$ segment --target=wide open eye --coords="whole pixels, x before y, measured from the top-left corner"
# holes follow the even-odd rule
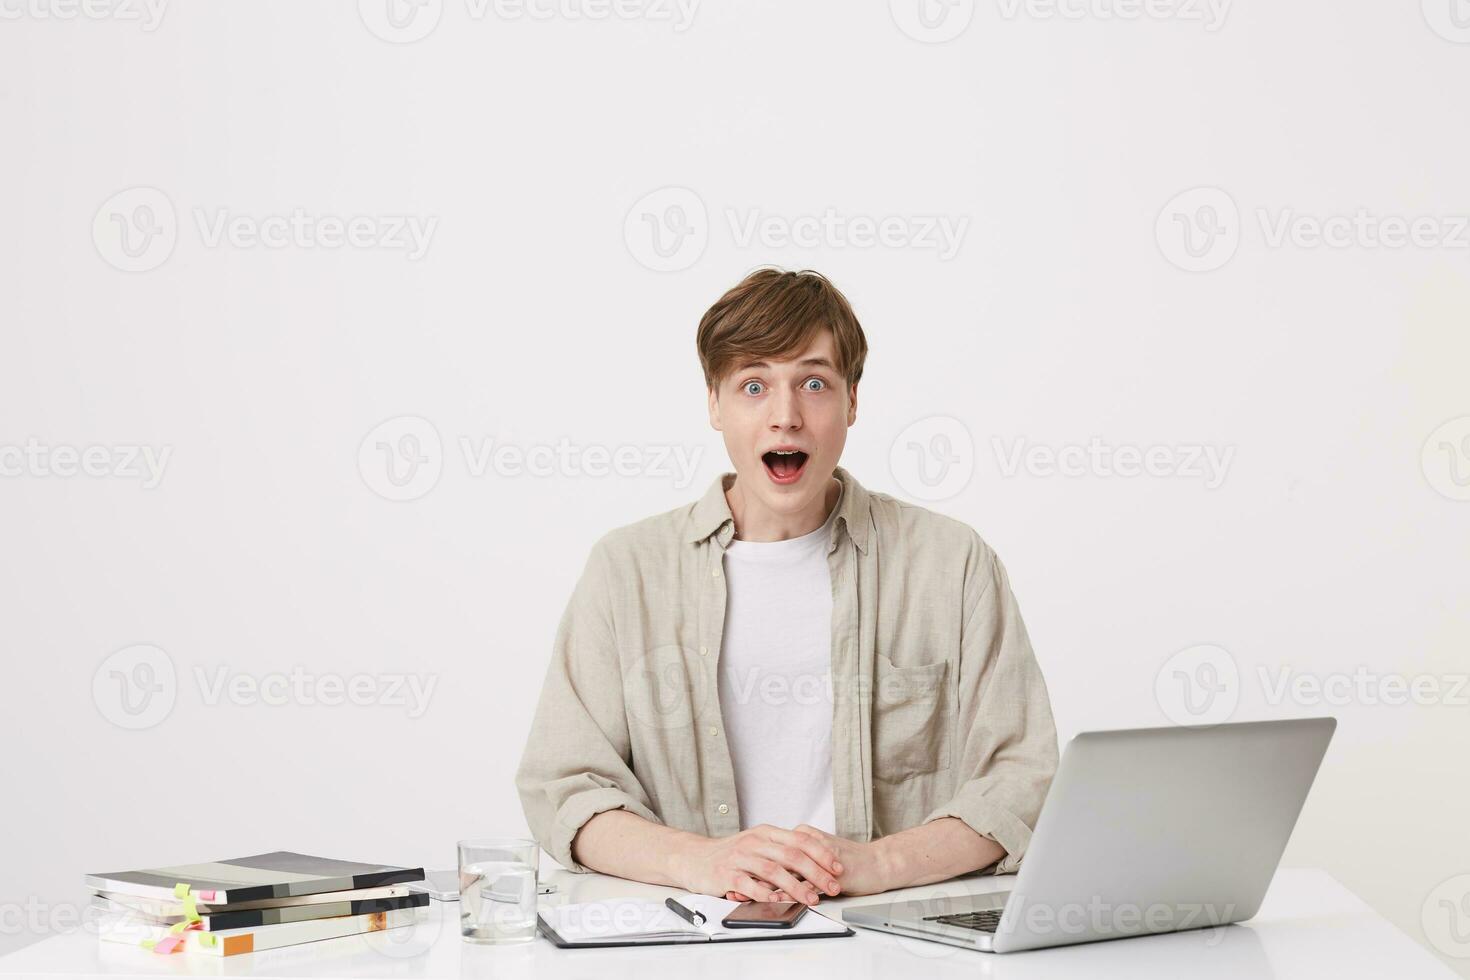
[[[803,384],[803,389],[812,392],[824,391],[827,386],[825,381],[818,377],[813,377],[806,380]]]
[[[762,382],[752,380],[745,382],[741,389],[748,395],[758,395],[764,390],[764,386]]]

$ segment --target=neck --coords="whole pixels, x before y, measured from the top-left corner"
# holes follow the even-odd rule
[[[842,490],[842,485],[835,477],[831,478],[827,490],[799,512],[791,513],[778,513],[762,506],[758,500],[743,492],[738,477],[725,493],[735,525],[735,536],[742,541],[765,542],[789,540],[815,531],[823,525],[835,506]]]

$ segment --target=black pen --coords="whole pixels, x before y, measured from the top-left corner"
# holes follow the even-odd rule
[[[705,920],[704,914],[698,911],[691,911],[671,897],[666,899],[666,907],[673,911],[683,919],[698,928],[704,924]]]

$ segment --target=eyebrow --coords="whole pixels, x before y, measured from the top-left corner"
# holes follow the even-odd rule
[[[825,357],[809,357],[796,362],[798,366],[824,367],[835,371],[835,366]],[[736,370],[741,371],[755,368],[768,369],[772,366],[766,361],[752,361],[744,364]]]

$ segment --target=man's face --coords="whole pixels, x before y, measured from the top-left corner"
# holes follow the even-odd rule
[[[708,395],[711,423],[722,435],[747,503],[760,505],[773,514],[795,515],[821,507],[844,447],[847,429],[856,419],[856,385],[848,386],[836,367],[831,331],[823,329],[806,349],[787,359],[738,364]]]

